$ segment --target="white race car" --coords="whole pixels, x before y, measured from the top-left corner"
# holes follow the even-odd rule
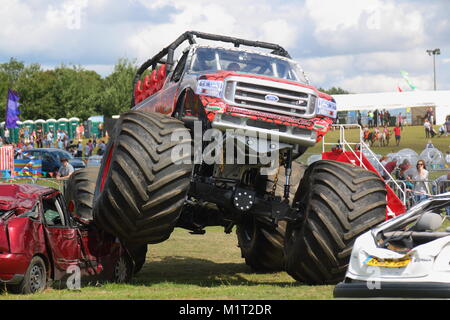
[[[440,213],[442,208],[450,206],[450,193],[445,193],[426,200],[414,206],[406,213],[383,223],[358,237],[354,244],[347,272],[344,281],[338,284],[334,290],[334,297],[340,299],[395,298],[418,299],[416,298],[435,299],[442,298],[450,300],[450,227],[438,233],[437,229],[443,229],[442,224],[445,219]]]

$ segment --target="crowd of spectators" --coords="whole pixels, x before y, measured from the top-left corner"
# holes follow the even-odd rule
[[[444,174],[432,181],[429,177],[429,172],[427,169],[425,161],[421,160],[418,160],[414,167],[409,159],[404,159],[399,165],[397,159],[390,159],[386,156],[383,156],[379,159],[384,168],[382,175],[385,180],[389,180],[392,176],[395,180],[403,182],[405,188],[412,196],[412,202],[415,203],[422,201],[432,194],[438,194],[447,192],[450,187],[450,171]],[[446,160],[450,162],[450,152],[447,152]],[[450,207],[446,207],[447,215],[450,215]]]
[[[103,139],[99,141],[95,134],[83,146],[82,139],[85,138],[82,130],[77,127],[77,141],[70,139],[68,133],[58,128],[55,133],[52,129],[45,134],[40,127],[36,130],[30,130],[26,127],[19,130],[19,139],[18,143],[11,143],[10,139],[9,130],[5,129],[4,137],[0,137],[0,146],[4,144],[12,144],[16,151],[16,157],[20,159],[20,154],[28,150],[36,148],[56,148],[68,151],[76,158],[82,158],[86,159],[95,153],[100,156],[104,154],[106,147],[105,141]]]

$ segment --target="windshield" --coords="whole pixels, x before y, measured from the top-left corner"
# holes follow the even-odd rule
[[[308,83],[300,66],[294,61],[261,54],[229,49],[215,48],[205,48],[199,47],[195,52],[191,64],[191,71],[196,72],[213,72],[221,70],[225,70],[252,74],[261,75],[289,80],[304,83]]]

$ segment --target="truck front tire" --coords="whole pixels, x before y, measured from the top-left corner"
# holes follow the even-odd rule
[[[286,271],[296,280],[309,284],[334,284],[343,280],[348,264],[353,244],[356,237],[385,220],[386,208],[386,188],[384,183],[375,173],[350,164],[334,161],[321,160],[314,163],[308,167],[297,191],[293,204],[299,206],[301,223],[288,222],[286,230],[285,247]]]
[[[188,149],[191,145],[191,140],[174,141],[172,133],[180,133],[190,138],[190,134],[181,121],[162,114],[137,111],[131,111],[122,115],[116,124],[115,131],[108,144],[101,166],[95,192],[94,221],[106,231],[115,235],[126,243],[135,244],[159,243],[167,239],[173,230],[179,217],[182,208],[190,185],[190,179],[193,166],[189,155],[174,158],[172,152],[175,147],[183,145]]]

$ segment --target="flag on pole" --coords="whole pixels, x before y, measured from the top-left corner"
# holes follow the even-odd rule
[[[406,71],[402,71],[400,72],[402,76],[412,90],[416,90],[418,88],[414,85],[413,85],[408,76],[408,73]]]
[[[19,116],[20,112],[19,107],[20,106],[18,94],[14,91],[10,89],[8,89],[8,93],[6,111],[6,116],[5,127],[10,129],[13,128],[17,128],[18,126],[16,122],[20,120]]]

